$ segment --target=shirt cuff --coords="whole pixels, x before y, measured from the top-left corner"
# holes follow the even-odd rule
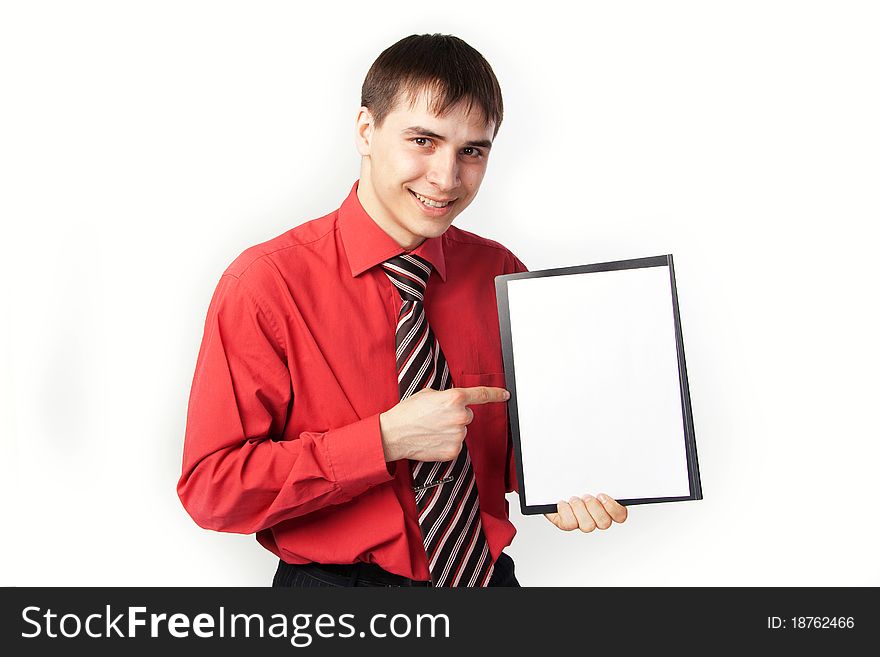
[[[326,446],[337,481],[348,496],[354,497],[379,484],[390,481],[394,478],[390,472],[384,456],[379,418],[379,413],[332,431],[326,435]]]

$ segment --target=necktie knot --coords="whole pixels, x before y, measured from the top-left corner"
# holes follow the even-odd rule
[[[423,302],[425,291],[432,267],[430,263],[422,257],[411,254],[401,254],[382,263],[383,270],[400,293],[403,300],[418,301]]]

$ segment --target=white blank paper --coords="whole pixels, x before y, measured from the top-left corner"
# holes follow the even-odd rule
[[[650,267],[508,280],[507,285],[526,505],[552,504],[575,495],[605,493],[616,499],[679,497],[690,495],[669,267]]]

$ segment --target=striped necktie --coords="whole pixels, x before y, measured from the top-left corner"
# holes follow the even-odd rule
[[[458,457],[452,462],[431,462],[411,461],[413,486],[424,545],[434,586],[443,587],[482,587],[487,585],[494,567],[482,527],[476,483],[467,447],[464,443]],[[443,390],[453,387],[448,365],[433,332],[428,324],[423,304],[425,290],[431,271],[431,264],[423,258],[410,254],[402,254],[382,263],[383,269],[400,293],[403,301],[399,314],[396,330],[396,358],[398,383],[401,401],[424,388]]]

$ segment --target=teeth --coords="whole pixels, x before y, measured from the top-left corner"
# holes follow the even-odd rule
[[[422,202],[430,207],[438,208],[442,208],[447,206],[452,201],[442,202],[444,203],[437,202],[422,196],[414,192],[412,193]]]

